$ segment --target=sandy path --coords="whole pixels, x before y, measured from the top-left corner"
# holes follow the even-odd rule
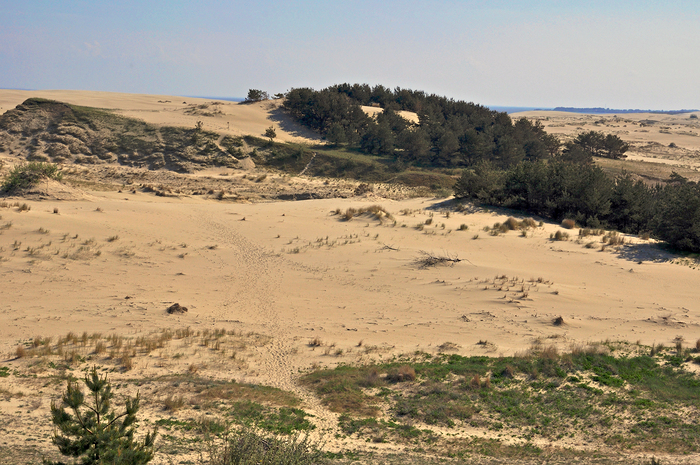
[[[208,212],[199,212],[193,220],[209,232],[214,243],[232,251],[225,257],[206,258],[211,262],[210,274],[224,273],[225,281],[231,279],[231,284],[222,286],[220,309],[213,316],[217,321],[226,322],[234,318],[259,326],[262,333],[275,335],[269,345],[257,349],[262,365],[262,377],[264,383],[296,394],[302,399],[321,430],[333,428],[337,422],[337,416],[328,411],[312,393],[295,382],[299,367],[295,365],[291,355],[299,344],[298,339],[290,330],[298,319],[297,310],[286,305],[281,285],[288,265],[282,257],[267,251],[238,234],[234,225]],[[236,270],[235,276],[225,275],[232,268]],[[235,221],[245,221],[244,217]]]

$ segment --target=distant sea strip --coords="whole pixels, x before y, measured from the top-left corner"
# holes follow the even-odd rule
[[[220,100],[236,102],[242,102],[246,99],[242,98],[234,97],[226,97],[206,96],[202,96],[189,95],[183,97],[194,98],[208,99],[215,100]]]
[[[552,108],[532,107],[525,107],[503,106],[486,106],[491,110],[501,112],[505,112],[509,114],[511,113],[515,113],[529,111],[543,111],[552,110]]]

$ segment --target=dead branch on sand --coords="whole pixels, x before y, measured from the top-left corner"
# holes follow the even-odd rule
[[[452,267],[456,263],[463,261],[457,257],[453,257],[447,254],[439,256],[425,251],[420,251],[420,257],[416,259],[416,264],[421,268],[426,268],[435,266],[440,265],[444,265],[448,264]]]

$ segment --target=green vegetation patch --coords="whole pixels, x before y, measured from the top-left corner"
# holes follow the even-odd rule
[[[211,380],[204,378],[182,378],[192,384],[194,389],[197,394],[193,401],[207,404],[224,401],[237,401],[241,400],[264,403],[277,406],[286,407],[295,407],[300,404],[300,400],[292,393],[273,387],[267,386],[233,382],[226,382]]]
[[[642,451],[693,452],[700,450],[700,425],[695,421],[700,407],[700,379],[694,374],[672,364],[670,360],[674,355],[661,353],[651,356],[629,346],[627,355],[611,355],[606,348],[598,346],[559,355],[553,347],[534,349],[528,356],[495,358],[421,354],[389,363],[356,367],[346,366],[309,373],[301,381],[313,389],[331,409],[341,413],[340,426],[343,433],[365,436],[370,440],[383,441],[387,438],[409,442],[434,440],[429,430],[431,426],[455,428],[466,426],[488,429],[528,441],[541,437],[552,440],[575,436]],[[397,373],[414,373],[414,376],[398,376]],[[379,415],[383,409],[389,415]]]
[[[315,426],[311,424],[307,418],[309,415],[301,409],[285,407],[277,408],[271,408],[255,402],[247,401],[234,402],[226,415],[237,423],[257,427],[264,430],[278,434],[291,434],[297,431],[314,430]]]
[[[2,185],[3,192],[11,193],[22,189],[26,189],[34,186],[47,179],[62,180],[62,174],[58,167],[54,164],[41,162],[29,162],[29,163],[17,165],[10,171]]]

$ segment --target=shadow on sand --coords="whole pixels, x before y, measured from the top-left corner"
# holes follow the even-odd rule
[[[309,129],[305,128],[293,120],[289,115],[284,112],[282,108],[278,107],[279,108],[272,109],[269,114],[269,118],[282,130],[295,137],[309,139],[316,143],[322,143],[322,139],[319,134]]]
[[[679,255],[663,249],[659,244],[653,243],[640,243],[636,244],[627,244],[621,247],[617,253],[620,258],[638,263],[647,262],[661,263],[670,261],[679,257]]]

